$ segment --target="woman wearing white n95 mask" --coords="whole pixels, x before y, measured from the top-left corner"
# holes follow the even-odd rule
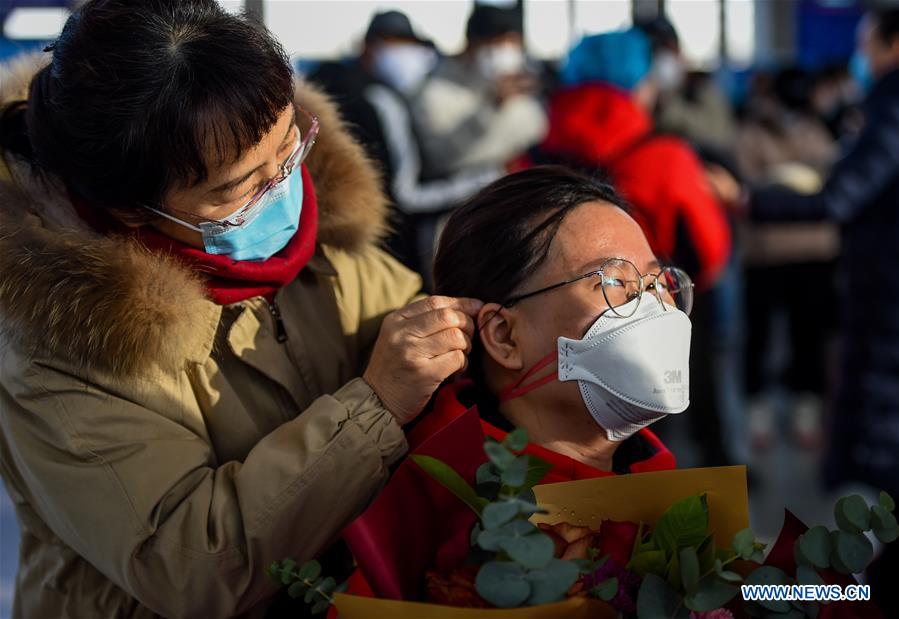
[[[499,439],[514,426],[526,428],[537,454],[556,465],[547,482],[674,467],[674,457],[646,427],[664,416],[683,412],[688,407],[691,283],[684,271],[659,264],[638,224],[629,216],[612,188],[560,167],[537,167],[505,178],[488,187],[452,215],[444,231],[435,264],[436,290],[480,294],[485,303],[477,319],[479,331],[470,360],[470,383],[450,385],[438,397],[434,413],[421,422],[436,428],[477,404],[485,433]]]

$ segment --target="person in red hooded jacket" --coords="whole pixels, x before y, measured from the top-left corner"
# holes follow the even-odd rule
[[[563,86],[551,99],[549,109],[549,131],[539,150],[539,157],[602,170],[622,196],[632,205],[634,218],[640,223],[654,253],[677,263],[691,274],[701,289],[713,285],[728,261],[731,247],[730,228],[700,160],[687,143],[678,137],[655,132],[651,112],[657,97],[657,87],[651,73],[652,53],[650,41],[639,29],[586,36],[569,54],[561,75]]]

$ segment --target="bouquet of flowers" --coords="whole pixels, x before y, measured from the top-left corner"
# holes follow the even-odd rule
[[[647,473],[538,486],[549,465],[521,452],[528,441],[524,431],[511,432],[503,443],[483,439],[476,419],[462,417],[422,446],[400,468],[373,506],[345,534],[359,564],[356,581],[365,580],[377,598],[337,593],[336,581],[321,578],[318,564],[274,563],[269,573],[322,611],[335,602],[340,617],[396,616],[401,617],[560,617],[714,619],[741,617],[880,617],[873,604],[837,602],[824,605],[782,601],[742,602],[740,584],[845,584],[854,582],[850,575],[864,570],[874,554],[865,532],[870,531],[886,544],[899,537],[892,498],[883,493],[879,504],[869,507],[859,495],[841,499],[835,509],[839,529],[833,532],[819,526],[808,530],[788,512],[783,531],[766,561],[760,544],[748,528],[748,506],[744,466]],[[469,448],[473,435],[483,451],[478,455]]]

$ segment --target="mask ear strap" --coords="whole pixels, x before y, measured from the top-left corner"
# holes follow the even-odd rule
[[[558,360],[558,352],[554,351],[539,361],[515,383],[510,386],[501,392],[498,396],[499,403],[503,403],[522,396],[557,379],[557,373],[552,373],[547,375],[528,384],[523,384],[537,373]]]

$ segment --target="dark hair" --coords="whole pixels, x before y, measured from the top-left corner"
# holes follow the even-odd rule
[[[806,112],[811,110],[811,101],[814,84],[814,77],[812,73],[798,66],[793,66],[778,71],[773,80],[773,92],[778,101],[787,108],[795,111]]]
[[[547,259],[551,244],[564,218],[576,207],[586,202],[603,201],[627,210],[626,204],[611,185],[561,166],[549,165],[536,167],[507,176],[486,187],[453,212],[443,229],[434,263],[433,277],[436,293],[442,295],[472,297],[488,302],[506,302]]]
[[[466,36],[469,43],[477,42],[510,34],[523,34],[523,17],[521,11],[516,7],[501,7],[476,3],[466,25]]]
[[[889,44],[896,38],[899,37],[899,8],[875,8],[872,12],[876,25],[875,32],[882,42]]]
[[[52,49],[52,62],[33,77],[27,104],[12,105],[3,112],[2,145],[58,176],[96,208],[136,209],[139,205],[159,206],[168,190],[201,182],[207,179],[210,165],[237,159],[266,135],[292,101],[292,73],[286,53],[261,24],[225,12],[215,0],[91,0],[70,17]],[[211,147],[218,159],[210,161],[207,152]]]

